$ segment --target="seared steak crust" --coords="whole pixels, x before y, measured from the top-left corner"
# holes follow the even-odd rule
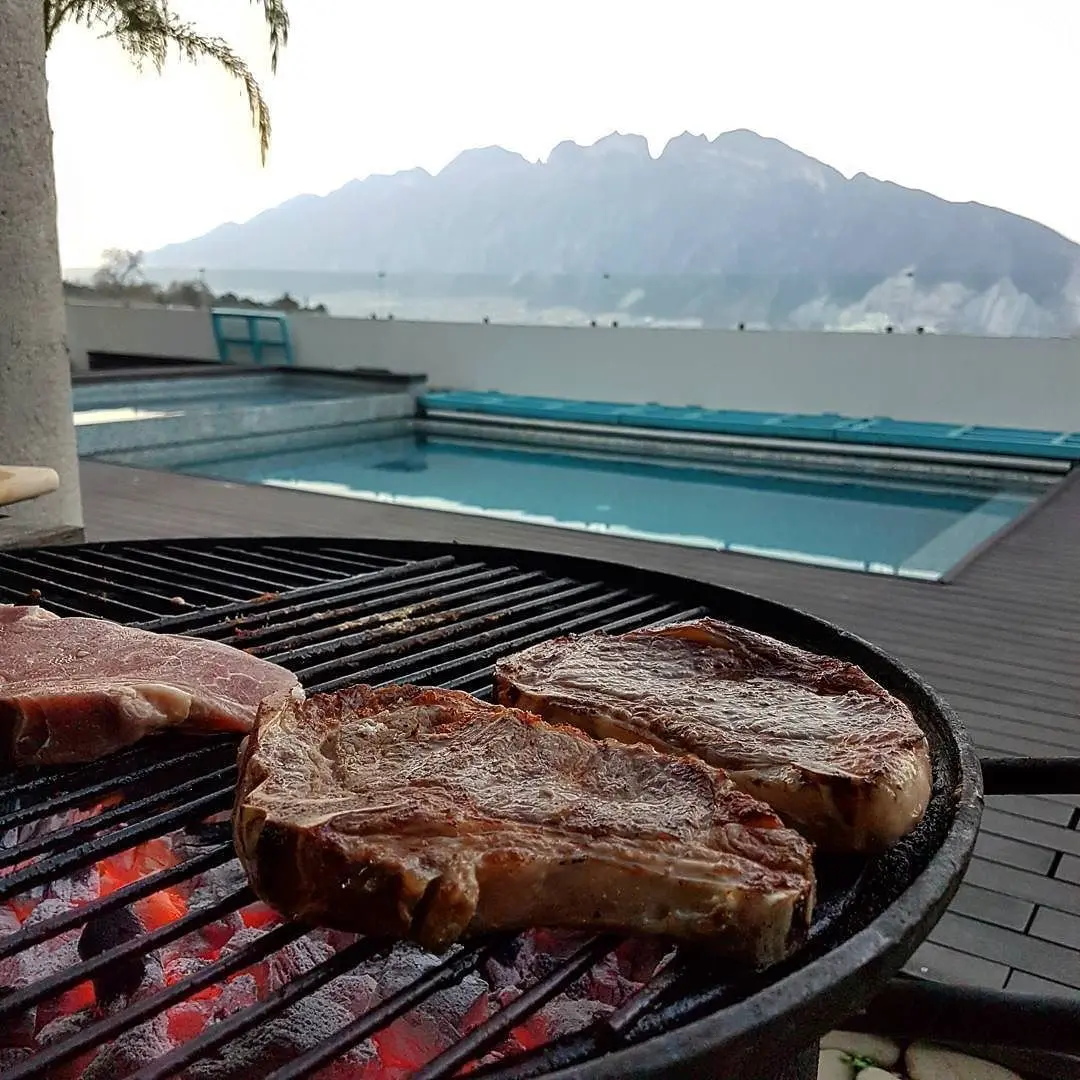
[[[814,890],[811,847],[762,804],[736,790],[721,771],[692,758],[674,758],[644,747],[593,741],[576,729],[551,726],[526,713],[481,702],[464,693],[406,686],[356,687],[329,694],[280,697],[265,703],[243,748],[233,822],[237,849],[256,893],[281,912],[309,922],[383,936],[408,937],[437,950],[466,935],[533,926],[633,930],[693,940],[756,966],[776,961],[797,946],[809,924]]]
[[[524,708],[552,722],[573,724],[598,737],[648,743],[659,748],[693,754],[725,770],[738,787],[770,804],[783,818],[824,850],[870,852],[886,848],[917,825],[930,798],[931,770],[927,740],[907,707],[853,664],[817,655],[711,618],[695,622],[612,636],[597,633],[556,638],[503,660],[495,668],[496,694],[502,704]]]

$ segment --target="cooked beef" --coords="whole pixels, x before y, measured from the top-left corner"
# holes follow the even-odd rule
[[[268,694],[287,691],[298,684],[296,678],[285,669],[217,642],[148,632],[97,619],[59,617],[39,607],[0,605],[0,767],[76,763],[94,760],[166,727],[246,732],[250,730],[259,701]]]
[[[552,722],[574,724],[596,737],[648,743],[663,749],[692,753],[725,770],[740,789],[761,799],[825,851],[870,852],[883,849],[911,830],[923,816],[930,795],[931,771],[927,740],[907,706],[852,664],[817,655],[725,623],[707,620],[614,636],[596,633],[552,639],[506,659],[495,667],[496,692],[500,703],[529,710]]]
[[[378,689],[360,686],[303,700],[289,695],[265,703],[243,748],[234,817],[235,843],[255,892],[282,913],[312,923],[382,936],[411,938],[434,950],[479,933],[536,926],[631,930],[691,940],[754,966],[777,961],[801,941],[809,922],[815,889],[810,846],[762,804],[736,790],[722,772],[698,760],[589,738],[576,729],[551,726],[521,711],[486,704],[460,692],[401,686]]]

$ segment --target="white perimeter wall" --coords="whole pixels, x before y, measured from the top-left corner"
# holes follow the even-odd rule
[[[397,373],[426,373],[431,388],[487,390],[603,401],[642,402],[784,412],[836,412],[849,415],[1055,429],[1080,430],[1080,340],[980,338],[963,336],[660,329],[561,328],[335,319],[300,316],[291,320],[298,362],[315,366],[384,368]]]
[[[473,389],[618,402],[651,402],[719,408],[841,414],[1080,431],[1080,340],[987,338],[957,336],[660,329],[561,328],[349,319],[301,315],[290,318],[296,362],[303,366],[335,369],[370,368],[427,376],[431,388]],[[204,359],[217,357],[206,311],[68,304],[69,338],[74,358],[95,351]]]
[[[217,360],[218,353],[208,313],[198,309],[149,306],[129,306],[69,301],[66,306],[69,354],[76,370],[87,368],[87,353],[96,351],[150,357],[201,360]]]

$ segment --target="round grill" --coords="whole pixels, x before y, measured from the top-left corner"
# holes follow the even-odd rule
[[[204,636],[240,646],[294,670],[309,690],[330,690],[355,682],[416,682],[489,694],[493,664],[499,657],[557,634],[594,630],[621,631],[708,614],[855,664],[909,704],[930,741],[934,770],[933,799],[919,828],[894,849],[876,859],[818,858],[819,899],[809,943],[793,958],[754,977],[735,977],[676,952],[611,1012],[512,1053],[490,1053],[621,946],[612,936],[590,939],[538,968],[535,981],[420,1063],[411,1075],[429,1079],[454,1075],[467,1065],[475,1077],[596,1077],[716,1075],[763,1076],[869,1001],[925,937],[951,898],[966,867],[978,827],[983,796],[977,759],[953,712],[918,677],[865,641],[799,611],[728,589],[605,563],[498,549],[397,542],[278,539],[105,544],[0,554],[0,602],[41,604],[59,615],[96,615],[155,630]],[[199,823],[229,806],[235,773],[235,741],[155,738],[93,766],[8,776],[0,786],[0,904],[12,905],[103,859],[180,830],[203,831],[206,844],[196,855],[79,906],[0,936],[0,965],[169,886],[233,859],[228,833]],[[242,888],[59,971],[0,992],[0,1029],[92,979],[100,1013],[64,1037],[12,1057],[11,1078],[51,1076],[167,1011],[298,941],[305,931],[289,923],[271,926],[214,962],[124,1005],[101,1011],[102,986],[126,965],[253,902]],[[467,943],[312,1045],[305,1045],[261,1073],[279,1078],[313,1075],[424,1003],[519,947],[511,937]],[[146,1079],[175,1075],[214,1055],[377,955],[381,943],[358,940],[126,1073]],[[90,807],[94,816],[34,831],[35,822]]]

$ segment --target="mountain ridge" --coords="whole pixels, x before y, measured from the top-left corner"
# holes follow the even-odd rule
[[[325,196],[299,195],[242,223],[224,223],[200,237],[161,248],[147,257],[150,265],[388,273],[394,275],[601,277],[716,279],[706,287],[648,290],[630,304],[629,317],[695,319],[702,325],[728,325],[732,319],[765,326],[827,329],[912,320],[942,332],[1073,334],[1080,325],[1080,246],[1041,223],[975,201],[954,202],[860,172],[849,179],[830,165],[774,139],[740,128],[712,139],[686,132],[672,137],[654,158],[643,135],[614,132],[585,147],[566,139],[536,163],[498,145],[465,150],[435,174],[418,168],[353,180]],[[553,294],[549,279],[543,302],[589,306],[589,287],[581,283]]]

